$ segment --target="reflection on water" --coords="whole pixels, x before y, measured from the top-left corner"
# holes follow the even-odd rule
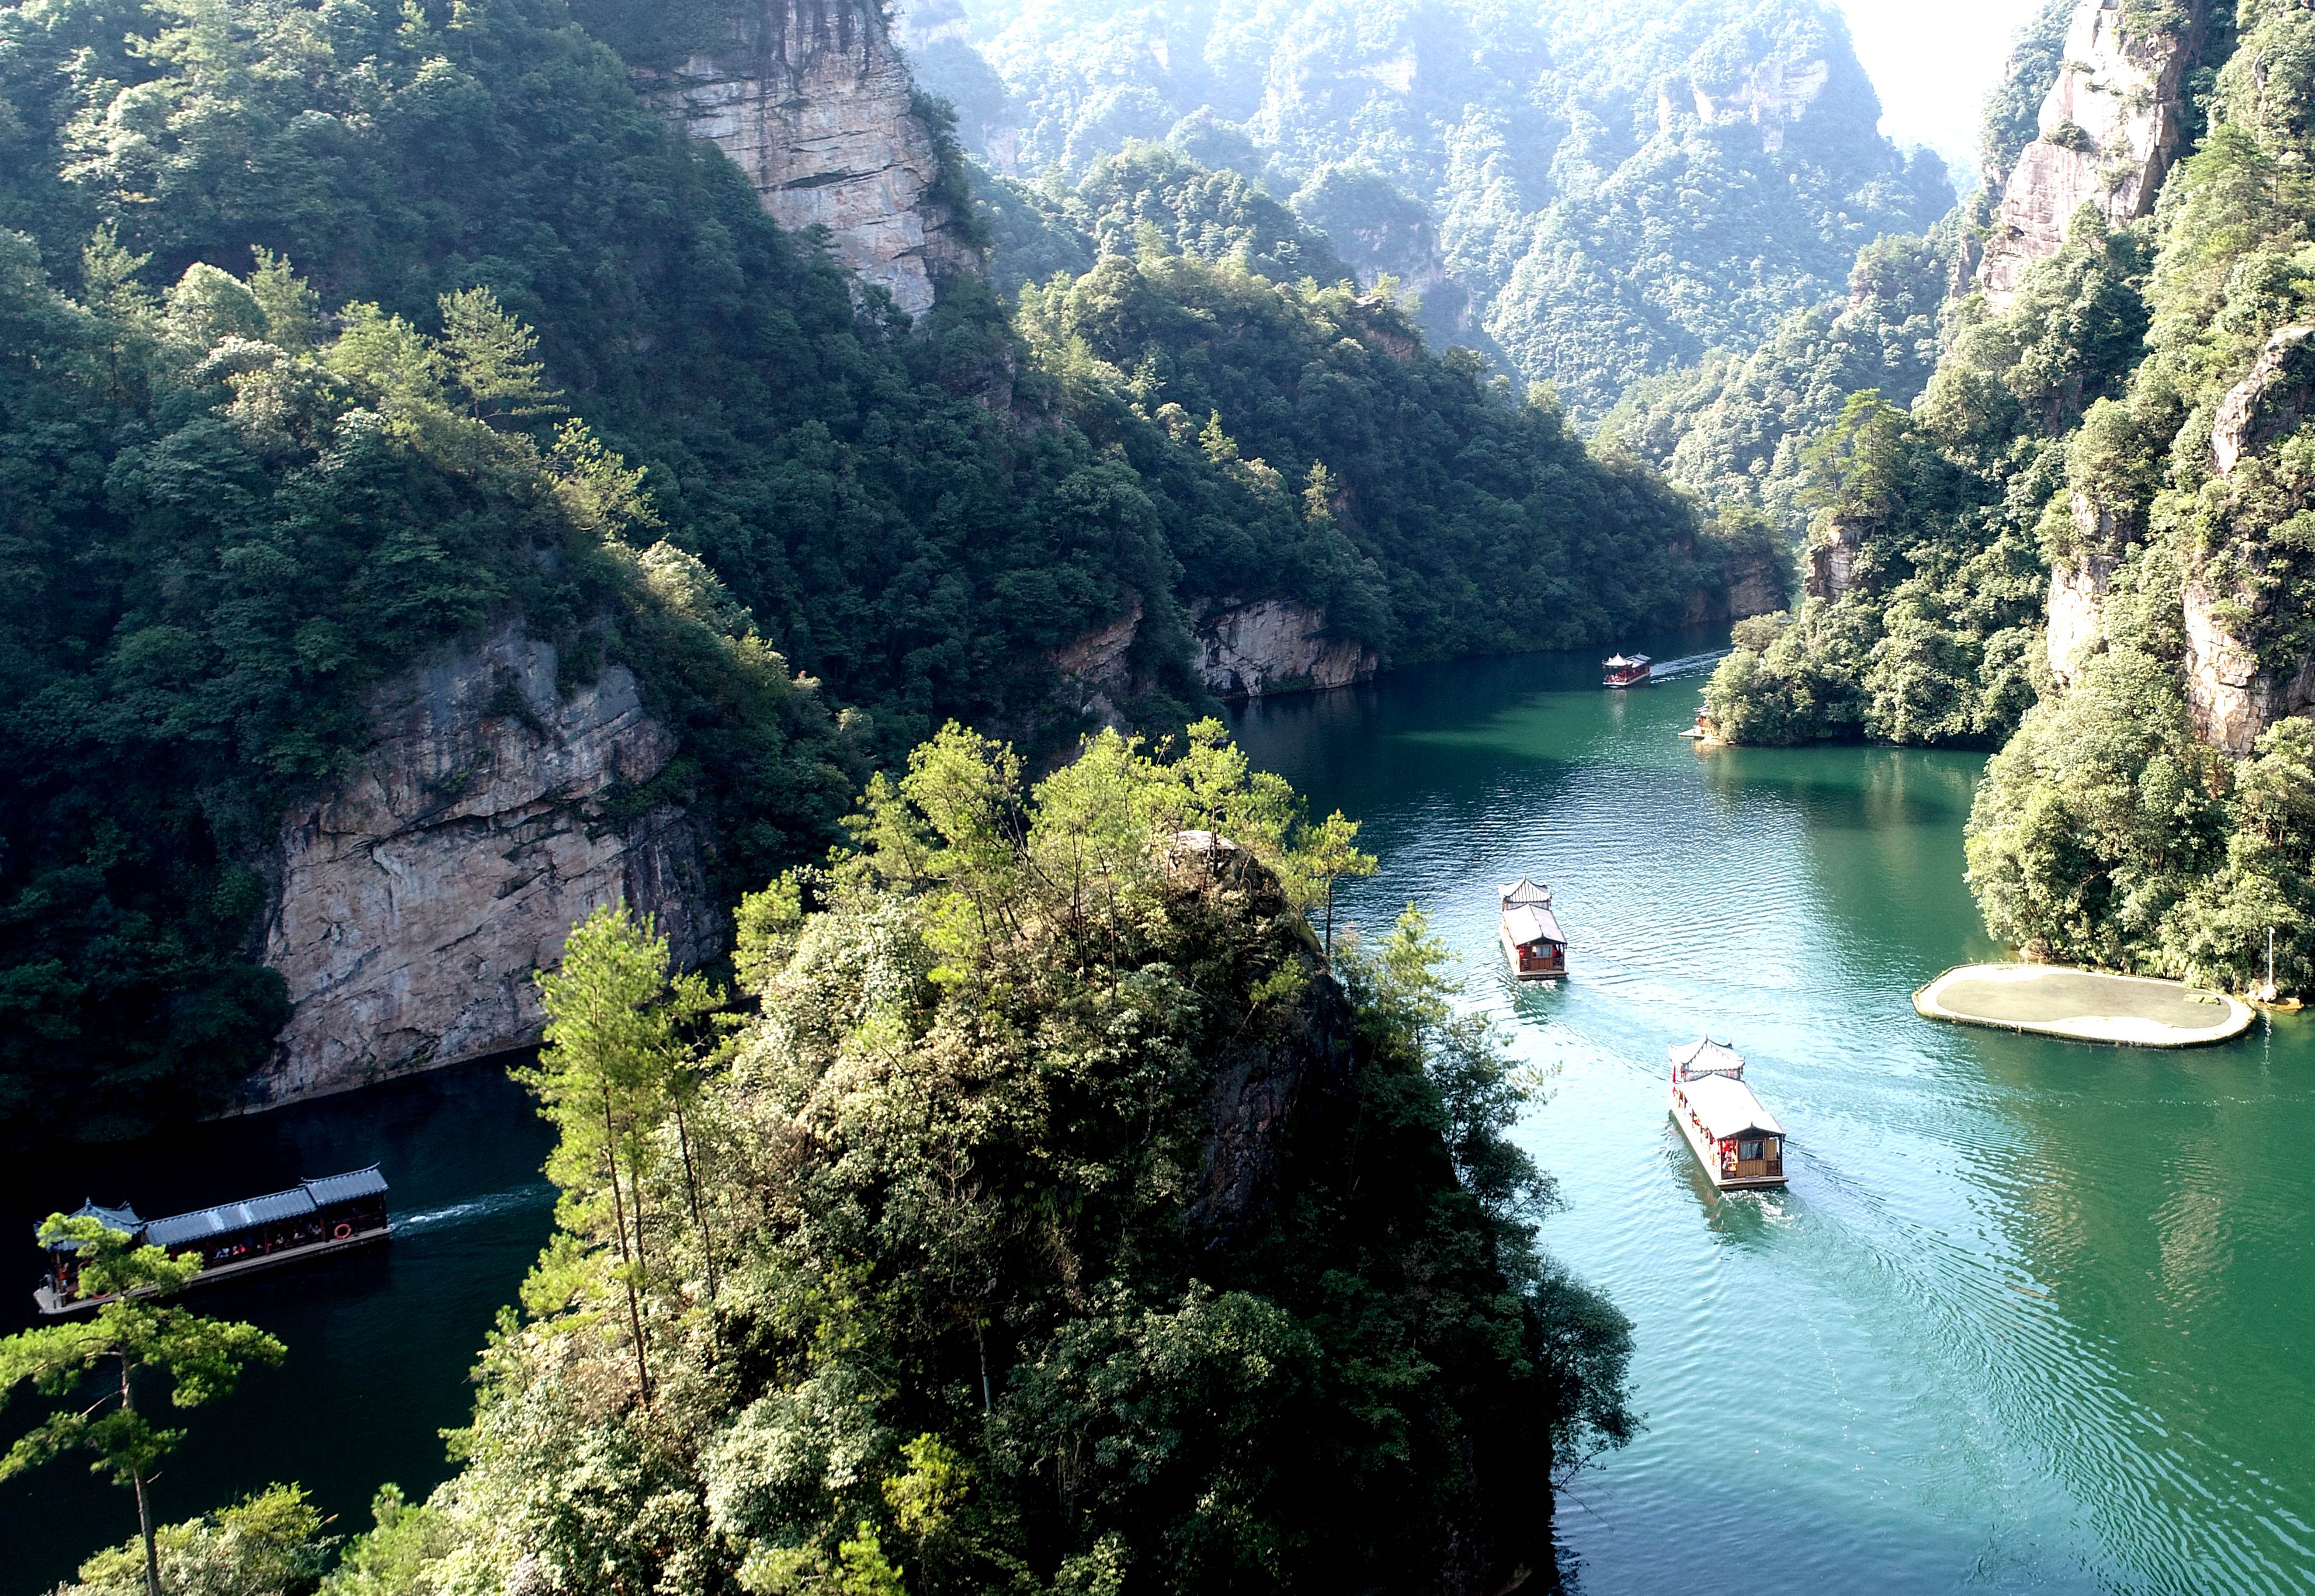
[[[1370,689],[1251,707],[1237,730],[1255,759],[1365,821],[1383,872],[1346,893],[1351,915],[1376,927],[1414,899],[1467,961],[1474,998],[1503,1017],[1523,1059],[1553,1070],[1553,1095],[1522,1130],[1568,1199],[1546,1243],[1632,1316],[1645,1436],[1567,1494],[1558,1529],[1584,1589],[1609,1593],[1709,1586],[1767,1568],[1780,1590],[2315,1591],[2315,1230],[2302,1212],[2315,1131],[2315,1026],[2288,1016],[2228,1048],[2181,1054],[2135,1052],[1933,1025],[1912,1015],[1910,992],[1951,965],[1995,955],[1961,883],[1961,831],[1982,760],[1969,756],[1850,748],[1695,750],[1675,734],[1693,715],[1697,677],[1629,693],[1601,690],[1595,661],[1543,658],[1416,670]],[[1760,1094],[1793,1131],[1785,1193],[1716,1193],[1665,1115],[1663,1049],[1707,1030],[1747,1053]],[[1515,988],[1495,949],[1493,885],[1529,873],[1551,883],[1574,944],[1565,986]],[[1659,655],[1705,653],[1697,640],[1664,639]]]

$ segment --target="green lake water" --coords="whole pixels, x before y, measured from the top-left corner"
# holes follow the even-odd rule
[[[1700,676],[1611,695],[1590,659],[1541,658],[1406,671],[1379,687],[1258,705],[1237,717],[1248,749],[1331,807],[1362,817],[1383,873],[1347,893],[1352,917],[1379,926],[1409,899],[1430,909],[1521,1054],[1556,1067],[1554,1094],[1522,1132],[1563,1190],[1544,1244],[1631,1316],[1644,1435],[1563,1494],[1557,1531],[1580,1590],[1599,1596],[1716,1588],[1825,1592],[2315,1592],[2315,1026],[2286,1017],[2214,1051],[2147,1053],[2021,1038],[1918,1020],[1908,994],[1949,965],[1993,956],[1960,882],[1961,835],[1979,758],[1851,748],[1695,752],[1681,739]],[[30,1321],[33,1219],[90,1195],[165,1212],[382,1160],[400,1220],[393,1245],[213,1288],[201,1306],[257,1320],[290,1343],[289,1361],[193,1419],[194,1438],[155,1491],[164,1517],[182,1518],[275,1479],[300,1479],[351,1530],[381,1479],[422,1493],[448,1473],[438,1432],[464,1419],[473,1354],[549,1228],[545,1130],[496,1068],[480,1065],[133,1146],[34,1158],[0,1171],[0,1225],[17,1226],[0,1332]],[[1792,1130],[1788,1192],[1718,1197],[1705,1182],[1665,1115],[1664,1048],[1708,1030],[1747,1054],[1759,1092]],[[0,1488],[0,1596],[33,1596],[134,1525],[129,1497],[62,1462]],[[1529,873],[1550,882],[1574,944],[1567,986],[1514,990],[1495,951],[1494,884]],[[1709,640],[1661,639],[1659,656],[1704,649]]]
[[[1936,1024],[1911,1013],[1910,992],[1953,964],[1996,956],[1962,883],[1962,833],[1982,758],[1858,748],[1694,750],[1685,740],[1701,674],[1623,694],[1601,690],[1595,661],[1544,658],[1408,671],[1375,688],[1254,706],[1237,728],[1255,759],[1363,821],[1382,872],[1351,893],[1353,915],[1378,927],[1410,900],[1430,910],[1520,1055],[1556,1068],[1553,1094],[1522,1131],[1566,1199],[1543,1232],[1546,1247],[1611,1297],[1634,1321],[1636,1397],[1648,1431],[1562,1494],[1557,1533],[1578,1589],[1597,1595],[1730,1588],[1817,1592],[2315,1592],[2315,1025],[2284,1015],[2230,1046],[2177,1053],[2102,1048]],[[1785,1193],[1716,1194],[1666,1115],[1665,1048],[1708,1031],[1747,1055],[1755,1088],[1791,1131]],[[1551,883],[1572,949],[1566,986],[1516,989],[1495,946],[1495,885],[1527,873]],[[1704,646],[1665,638],[1659,658]]]

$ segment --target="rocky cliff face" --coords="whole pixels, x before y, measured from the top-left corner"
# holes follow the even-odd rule
[[[2188,581],[2184,597],[2186,696],[2197,733],[2205,742],[2236,755],[2248,753],[2260,734],[2278,719],[2315,711],[2315,659],[2262,662],[2255,641],[2275,598],[2245,583],[2223,583],[2204,573]],[[2288,324],[2273,333],[2251,369],[2220,402],[2210,439],[2212,465],[2222,483],[2246,461],[2296,432],[2315,406],[2315,327]],[[2261,549],[2248,545],[2232,552],[2242,566],[2256,572],[2264,561]]]
[[[2103,619],[2106,597],[2118,562],[2113,555],[2085,554],[2053,565],[2047,605],[2046,653],[2052,674],[2061,684],[2070,684],[2089,653],[2094,652]]]
[[[2080,0],[2065,44],[2063,67],[2039,111],[2039,136],[2027,146],[2009,177],[1976,270],[1977,285],[1998,305],[2008,303],[2027,266],[2057,253],[2072,216],[2087,202],[2098,205],[2112,226],[2151,214],[2164,177],[2186,146],[2184,78],[2193,63],[2202,28],[2202,5],[2190,3],[2184,28],[2126,37],[2122,0]]]
[[[558,687],[556,650],[508,627],[481,646],[413,672],[372,696],[373,741],[355,771],[330,794],[289,813],[280,833],[279,903],[267,929],[266,961],[286,977],[294,1009],[271,1068],[250,1084],[249,1106],[269,1106],[534,1042],[543,1023],[531,973],[555,962],[569,927],[596,906],[622,900],[657,917],[679,962],[697,962],[718,940],[693,830],[681,811],[665,808],[616,820],[606,812],[606,799],[657,774],[675,754],[674,738],[645,715],[633,674],[616,665],[567,696]]]
[[[1108,726],[1122,726],[1123,717],[1118,705],[1131,696],[1134,687],[1131,652],[1139,636],[1145,611],[1138,597],[1119,619],[1087,633],[1048,657],[1063,679],[1064,692],[1076,701],[1080,711]]]
[[[1200,651],[1196,667],[1208,689],[1224,698],[1253,697],[1273,692],[1334,688],[1371,679],[1380,668],[1379,654],[1365,643],[1326,636],[1326,616],[1323,611],[1284,600],[1272,599],[1220,608],[1201,617],[1197,628]]]
[[[1744,76],[1716,89],[1695,83],[1668,84],[1659,91],[1658,120],[1660,130],[1669,130],[1686,100],[1699,120],[1716,125],[1749,120],[1761,130],[1762,147],[1772,154],[1783,149],[1787,129],[1801,118],[1831,82],[1832,64],[1823,58],[1792,59],[1778,57],[1754,63]]]
[[[915,111],[913,84],[878,0],[763,0],[761,9],[736,27],[731,44],[713,56],[696,57],[674,73],[638,75],[645,94],[693,135],[716,143],[748,173],[767,211],[785,227],[827,227],[835,258],[913,315],[929,307],[942,277],[982,267],[959,217],[934,199],[941,161],[930,130]]]
[[[1852,523],[1838,522],[1812,533],[1805,546],[1805,569],[1803,582],[1806,596],[1837,602],[1852,584],[1855,562],[1866,538],[1866,528]]]

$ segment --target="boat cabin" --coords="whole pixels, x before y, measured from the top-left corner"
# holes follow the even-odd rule
[[[308,1253],[333,1251],[387,1235],[386,1182],[375,1165],[364,1170],[302,1182],[291,1190],[152,1220],[142,1219],[129,1205],[109,1209],[88,1201],[72,1217],[95,1218],[110,1228],[175,1255],[198,1252],[203,1260],[202,1280],[241,1272]],[[78,1249],[67,1245],[49,1249],[50,1271],[37,1296],[42,1313],[58,1314],[97,1306],[94,1300],[77,1298]]]
[[[1724,1189],[1772,1187],[1787,1184],[1783,1156],[1786,1133],[1778,1119],[1761,1104],[1744,1078],[1744,1060],[1728,1044],[1707,1038],[1670,1049],[1672,1113],[1713,1184]]]
[[[1502,944],[1513,974],[1520,980],[1559,980],[1566,974],[1566,939],[1553,914],[1551,890],[1524,878],[1519,883],[1500,888]]]
[[[1652,662],[1649,656],[1619,654],[1604,661],[1604,686],[1610,687],[1627,687],[1645,684],[1652,678]]]

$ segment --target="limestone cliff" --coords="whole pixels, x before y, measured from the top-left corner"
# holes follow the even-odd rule
[[[2207,568],[2189,578],[2184,595],[2186,696],[2197,733],[2205,742],[2236,755],[2247,754],[2263,732],[2280,718],[2315,711],[2315,658],[2263,660],[2256,639],[2271,625],[2276,595],[2259,581],[2267,556],[2263,545],[2249,544],[2227,552],[2234,580],[2224,580]],[[2297,432],[2315,405],[2315,327],[2288,324],[2273,333],[2248,373],[2227,393],[2217,409],[2211,437],[2211,463],[2222,485],[2248,460]]]
[[[1371,646],[1355,640],[1327,636],[1325,611],[1287,600],[1269,599],[1214,608],[1199,617],[1197,670],[1209,689],[1222,698],[1246,698],[1278,692],[1331,688],[1370,680],[1380,669],[1380,657]]]
[[[1851,587],[1856,559],[1867,538],[1869,528],[1857,522],[1837,521],[1813,530],[1804,547],[1804,586],[1805,596],[1836,602]]]
[[[2194,63],[2203,22],[2200,0],[2188,4],[2184,26],[2130,34],[2122,0],[2080,0],[2066,40],[2062,68],[2038,114],[2038,137],[2026,146],[2007,182],[1976,269],[1977,284],[1997,306],[2008,303],[2027,266],[2057,253],[2072,217],[2086,203],[2098,205],[2110,225],[2121,226],[2151,212],[2164,177],[2186,147],[2186,76]]]
[[[930,129],[916,111],[914,84],[878,0],[758,0],[735,22],[729,44],[670,72],[638,73],[639,84],[652,102],[696,137],[714,141],[746,172],[769,215],[788,228],[826,227],[835,258],[913,316],[930,306],[941,278],[982,267],[962,218],[939,199],[942,156]]]
[[[644,714],[634,677],[616,665],[566,696],[557,685],[557,650],[506,626],[481,646],[415,670],[371,696],[371,741],[354,769],[332,791],[291,811],[280,829],[278,901],[267,930],[265,959],[286,978],[293,1010],[272,1063],[248,1086],[248,1106],[268,1106],[536,1042],[542,1020],[531,972],[555,961],[569,927],[596,906],[620,900],[656,915],[679,961],[694,963],[713,951],[716,937],[693,829],[681,811],[663,807],[622,819],[609,814],[606,800],[655,776],[675,754],[675,740]]]
[[[1131,653],[1139,637],[1144,616],[1143,603],[1136,597],[1125,615],[1076,639],[1048,657],[1062,678],[1064,694],[1075,701],[1079,710],[1107,726],[1122,726],[1125,721],[1119,704],[1131,696],[1135,689]]]

